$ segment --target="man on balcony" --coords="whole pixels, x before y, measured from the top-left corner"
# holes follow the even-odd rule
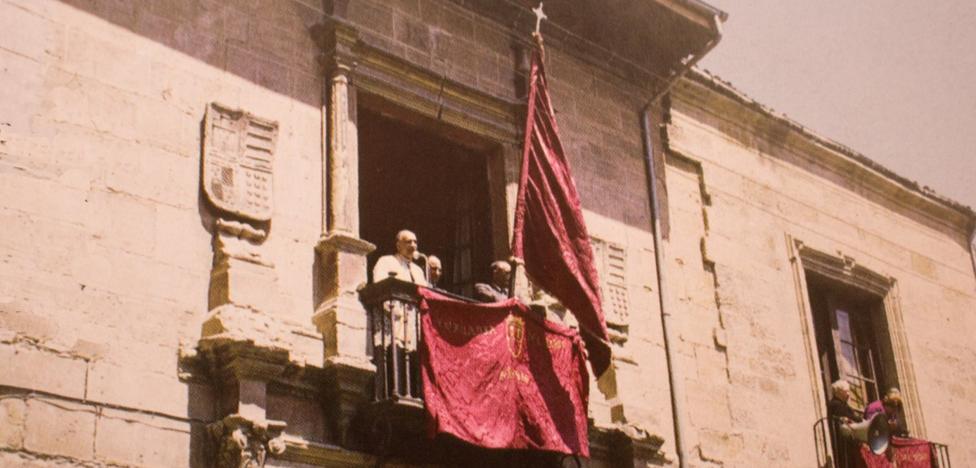
[[[444,289],[443,285],[439,283],[442,277],[443,269],[441,260],[436,255],[429,255],[427,262],[427,266],[429,273],[429,283],[431,287]]]
[[[504,261],[496,261],[491,264],[491,283],[478,283],[474,284],[475,298],[483,302],[499,302],[508,299],[509,285],[511,270],[510,264]]]
[[[408,230],[400,230],[396,237],[396,255],[387,255],[380,257],[373,269],[373,282],[381,281],[392,276],[400,280],[414,283],[421,286],[428,285],[423,269],[412,261],[418,249],[417,235]]]
[[[851,390],[850,384],[845,380],[841,379],[834,382],[831,386],[832,398],[828,404],[828,415],[831,419],[831,430],[835,453],[839,468],[851,468],[859,466],[859,452],[860,442],[850,438],[842,436],[841,426],[862,420],[861,416],[849,405]]]

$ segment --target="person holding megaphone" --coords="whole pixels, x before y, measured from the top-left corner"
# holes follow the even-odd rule
[[[831,419],[835,453],[839,467],[858,467],[860,442],[851,435],[850,428],[852,424],[861,423],[863,419],[849,404],[851,393],[850,383],[845,380],[841,379],[834,382],[831,386],[832,399],[828,402],[828,414]]]

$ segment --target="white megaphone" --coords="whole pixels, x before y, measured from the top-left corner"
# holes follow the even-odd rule
[[[890,428],[886,416],[882,413],[877,413],[867,420],[861,422],[845,424],[840,425],[840,431],[843,436],[862,442],[867,443],[872,452],[879,455],[883,453],[887,450],[890,439]]]

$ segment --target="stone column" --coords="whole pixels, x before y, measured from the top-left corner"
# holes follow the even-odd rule
[[[350,26],[334,20],[313,29],[323,50],[324,87],[323,94],[323,219],[322,234],[316,247],[320,268],[317,273],[322,299],[312,319],[323,336],[329,406],[341,443],[349,445],[349,427],[358,407],[367,401],[366,385],[376,371],[367,353],[366,311],[359,300],[357,289],[367,281],[367,255],[375,249],[374,245],[359,238],[358,134],[357,130],[356,89],[352,80],[355,65],[355,49],[359,34]]]

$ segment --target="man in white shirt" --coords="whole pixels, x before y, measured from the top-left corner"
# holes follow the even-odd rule
[[[393,276],[400,280],[414,283],[423,287],[428,285],[423,269],[412,261],[417,251],[418,244],[416,235],[408,230],[401,230],[396,236],[396,254],[381,256],[373,268],[373,283]]]

